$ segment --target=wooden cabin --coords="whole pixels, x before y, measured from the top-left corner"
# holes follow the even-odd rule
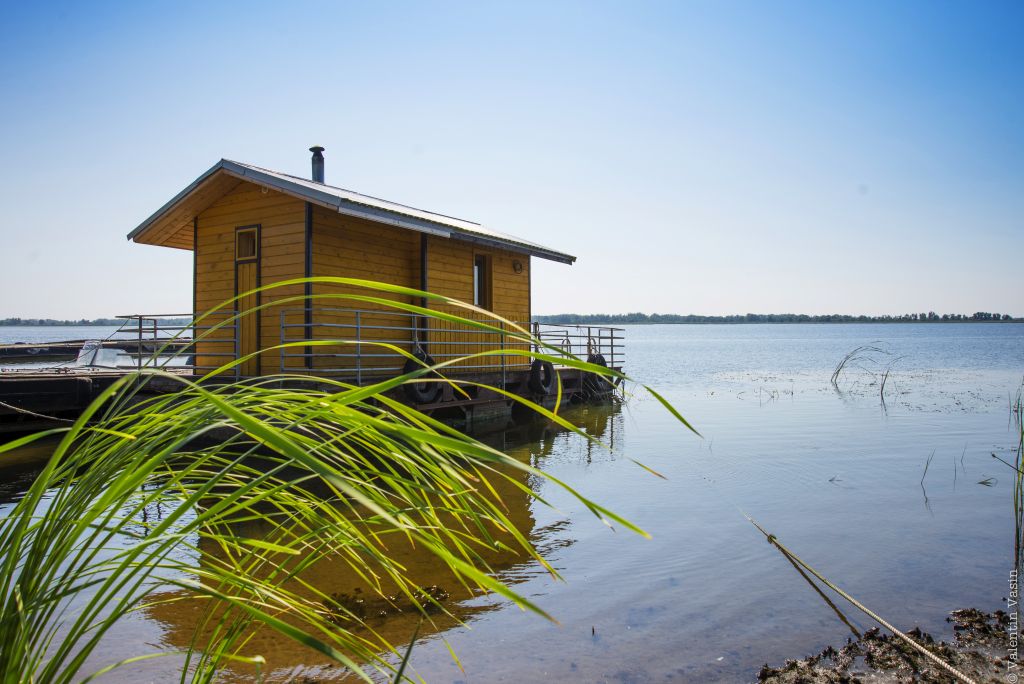
[[[474,223],[325,185],[323,148],[313,147],[312,180],[222,159],[127,235],[134,242],[194,251],[194,313],[216,311],[225,301],[258,287],[304,277],[335,276],[371,280],[437,293],[477,305],[528,328],[531,317],[531,259],[535,257],[572,265],[576,257]],[[313,345],[288,348],[284,354],[271,348],[284,342],[340,340],[385,341],[409,350],[424,349],[438,362],[479,350],[507,348],[504,336],[462,330],[436,319],[390,310],[386,306],[353,300],[316,298],[326,292],[374,295],[364,289],[322,284],[300,284],[276,288],[245,298],[235,305],[239,312],[269,304],[258,313],[242,317],[237,327],[223,327],[197,346],[196,374],[207,372],[236,357],[269,350],[241,364],[241,377],[289,373],[362,380],[401,370],[405,358],[368,345]],[[497,356],[466,365],[465,371],[529,369],[529,359]],[[436,303],[405,297],[404,301],[436,308]],[[222,310],[207,323],[224,321],[231,315]],[[393,300],[400,296],[377,292],[376,297]]]

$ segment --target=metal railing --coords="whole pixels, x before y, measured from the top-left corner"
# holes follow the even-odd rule
[[[121,328],[121,332],[135,332],[138,347],[135,352],[120,352],[134,358],[136,369],[163,367],[175,352],[162,349],[168,343],[178,343],[190,346],[183,352],[179,352],[178,357],[184,362],[171,364],[169,368],[190,370],[194,374],[215,370],[225,363],[238,359],[241,354],[241,342],[239,320],[235,320],[217,327],[217,321],[204,325],[195,325],[198,314],[135,314],[115,317],[126,321]],[[218,311],[213,315],[222,320],[227,320],[236,315],[238,311]],[[183,319],[190,319],[189,324],[173,323],[164,319]],[[235,379],[240,379],[241,367],[236,365],[234,369]],[[198,342],[194,340],[215,328],[214,332]]]
[[[463,357],[480,352],[530,351],[528,344],[517,339],[506,323],[489,319],[469,319],[496,327],[503,332],[480,330],[464,324],[456,324],[443,319],[404,312],[369,310],[316,308],[312,309],[285,309],[280,312],[280,342],[291,346],[280,351],[279,372],[339,376],[361,384],[364,378],[401,374],[409,358],[388,346],[413,354],[423,351],[438,363],[453,361],[447,372],[500,371],[503,377],[511,370],[524,370],[530,367],[530,358],[519,354],[506,353],[470,358]],[[524,330],[529,330],[529,323],[516,322]],[[301,318],[304,322],[287,322]]]
[[[451,362],[445,373],[500,371],[504,384],[507,372],[529,370],[533,354],[545,352],[541,345],[525,343],[507,323],[490,319],[471,319],[498,328],[500,332],[485,331],[435,317],[397,311],[323,308],[280,309],[279,343],[290,346],[263,352],[262,373],[276,365],[279,373],[327,376],[363,383],[364,379],[401,374],[408,358],[397,350],[409,353],[425,352],[438,363]],[[170,367],[202,375],[256,350],[259,338],[247,342],[254,349],[243,349],[243,318],[217,325],[237,315],[237,311],[216,311],[199,326],[194,323],[200,314],[177,314],[117,316],[125,321],[122,331],[134,331],[139,348],[129,353],[138,369],[162,366],[172,353],[157,354],[162,346],[173,340],[190,346],[178,355],[185,363],[175,363]],[[514,322],[523,330],[530,331],[535,338],[584,360],[600,354],[609,368],[622,369],[625,353],[623,329],[611,327]],[[235,379],[254,374],[236,363],[233,372]],[[489,355],[465,358],[478,352],[495,352]],[[185,323],[167,321],[174,318],[192,321]],[[459,315],[465,311],[452,309],[449,313]],[[262,315],[264,327],[270,316]],[[204,339],[195,340],[212,330]]]
[[[559,348],[586,361],[591,356],[601,355],[609,368],[621,369],[625,357],[624,329],[618,328],[594,326],[546,324],[534,322],[533,327],[534,336],[546,343]]]
[[[501,371],[503,379],[509,370],[528,370],[532,360],[526,353],[542,353],[541,345],[524,343],[504,322],[488,319],[469,319],[508,331],[499,333],[481,330],[435,317],[394,311],[318,308],[296,308],[280,310],[280,343],[292,345],[282,350],[279,359],[279,373],[298,372],[307,374],[345,376],[361,384],[365,376],[395,375],[403,371],[408,357],[384,345],[391,345],[409,353],[424,351],[438,363],[453,361],[446,372]],[[536,338],[583,359],[600,354],[610,368],[621,368],[624,358],[624,329],[595,326],[553,325],[515,321],[521,329],[531,331]],[[483,351],[500,353],[482,357],[463,358]],[[444,311],[440,313],[461,314],[460,310]],[[503,353],[516,350],[521,353]]]

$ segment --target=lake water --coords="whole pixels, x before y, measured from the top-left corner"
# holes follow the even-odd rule
[[[0,345],[23,343],[49,343],[74,340],[96,339],[100,340],[111,339],[130,339],[138,336],[137,329],[134,331],[116,326],[86,326],[0,326]]]
[[[509,563],[501,577],[563,623],[559,627],[500,600],[454,596],[454,610],[465,624],[445,623],[417,643],[410,664],[427,682],[754,682],[759,667],[821,651],[874,624],[826,587],[834,609],[738,510],[737,506],[823,575],[901,629],[919,626],[941,640],[953,637],[945,618],[950,610],[972,606],[988,611],[1003,607],[1014,557],[1013,470],[991,456],[1015,462],[1019,433],[1008,409],[1024,373],[1024,324],[974,324],[627,326],[626,373],[666,396],[704,437],[688,432],[640,387],[622,406],[574,406],[565,413],[577,425],[615,448],[609,453],[575,435],[535,422],[480,436],[541,468],[651,533],[649,540],[623,530],[611,531],[560,490],[540,482],[539,491],[557,511],[531,500],[516,500],[514,516],[566,581],[555,581],[535,563]],[[134,616],[94,658],[96,666],[155,649],[178,650],[189,623],[186,615],[152,611]],[[339,671],[287,641],[267,634],[260,646],[273,669],[272,681],[337,681]],[[104,681],[172,681],[173,662],[159,658]],[[864,344],[885,349],[839,377],[838,390],[829,382],[834,367],[848,352]],[[411,636],[414,622],[378,626],[400,644]],[[322,576],[330,592],[352,590],[343,576]],[[454,664],[441,635],[458,655],[465,673]],[[628,460],[639,461],[666,478],[661,480]],[[878,381],[888,367],[883,404]]]
[[[39,344],[79,340],[139,339],[137,328],[113,326],[84,326],[0,326],[0,345],[18,344],[22,343]],[[32,370],[71,365],[74,361],[56,361],[52,360],[36,361],[20,359],[16,361],[8,360],[0,360],[0,368],[8,370]],[[124,356],[119,365],[130,365],[130,359]],[[171,365],[177,365],[185,361],[173,361]]]

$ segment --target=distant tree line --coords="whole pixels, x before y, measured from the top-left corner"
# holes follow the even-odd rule
[[[534,315],[533,320],[540,323],[561,324],[582,324],[670,323],[675,324],[698,323],[888,323],[921,322],[928,323],[986,321],[1021,321],[1008,314],[977,312],[973,314],[944,314],[940,316],[934,312],[908,314],[893,316],[887,315],[883,316],[821,315],[812,316],[804,314],[753,314],[721,316],[714,316],[667,314],[645,314],[640,312],[624,314],[600,314],[584,315],[576,314]]]
[[[533,320],[540,323],[567,324],[691,323],[863,323],[920,322],[1021,321],[1008,314],[977,312],[973,314],[944,314],[940,316],[934,312],[908,314],[893,316],[810,315],[802,314],[753,314],[721,316],[714,316],[667,314],[646,314],[638,312],[625,314],[596,314],[586,315],[574,314],[534,315]],[[37,319],[8,318],[0,320],[0,326],[121,326],[129,322],[124,319]],[[160,325],[189,325],[192,319],[185,318],[160,319]]]
[[[0,320],[0,326],[121,326],[130,322],[126,319],[109,319],[105,318],[72,320],[68,319],[62,320],[56,319],[7,318]],[[176,319],[159,319],[160,325],[186,325],[192,323],[190,318],[178,318]]]

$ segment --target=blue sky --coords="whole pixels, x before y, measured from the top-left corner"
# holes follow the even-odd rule
[[[579,256],[573,267],[535,260],[533,306],[535,313],[581,312],[885,314],[995,311],[1024,316],[1024,4],[927,2],[477,3],[24,3],[7,6],[0,30],[0,198],[1,316],[83,317],[188,311],[191,301],[191,253],[127,243],[124,235],[223,156],[307,177],[311,144],[326,146],[326,181],[337,186],[475,221]]]

